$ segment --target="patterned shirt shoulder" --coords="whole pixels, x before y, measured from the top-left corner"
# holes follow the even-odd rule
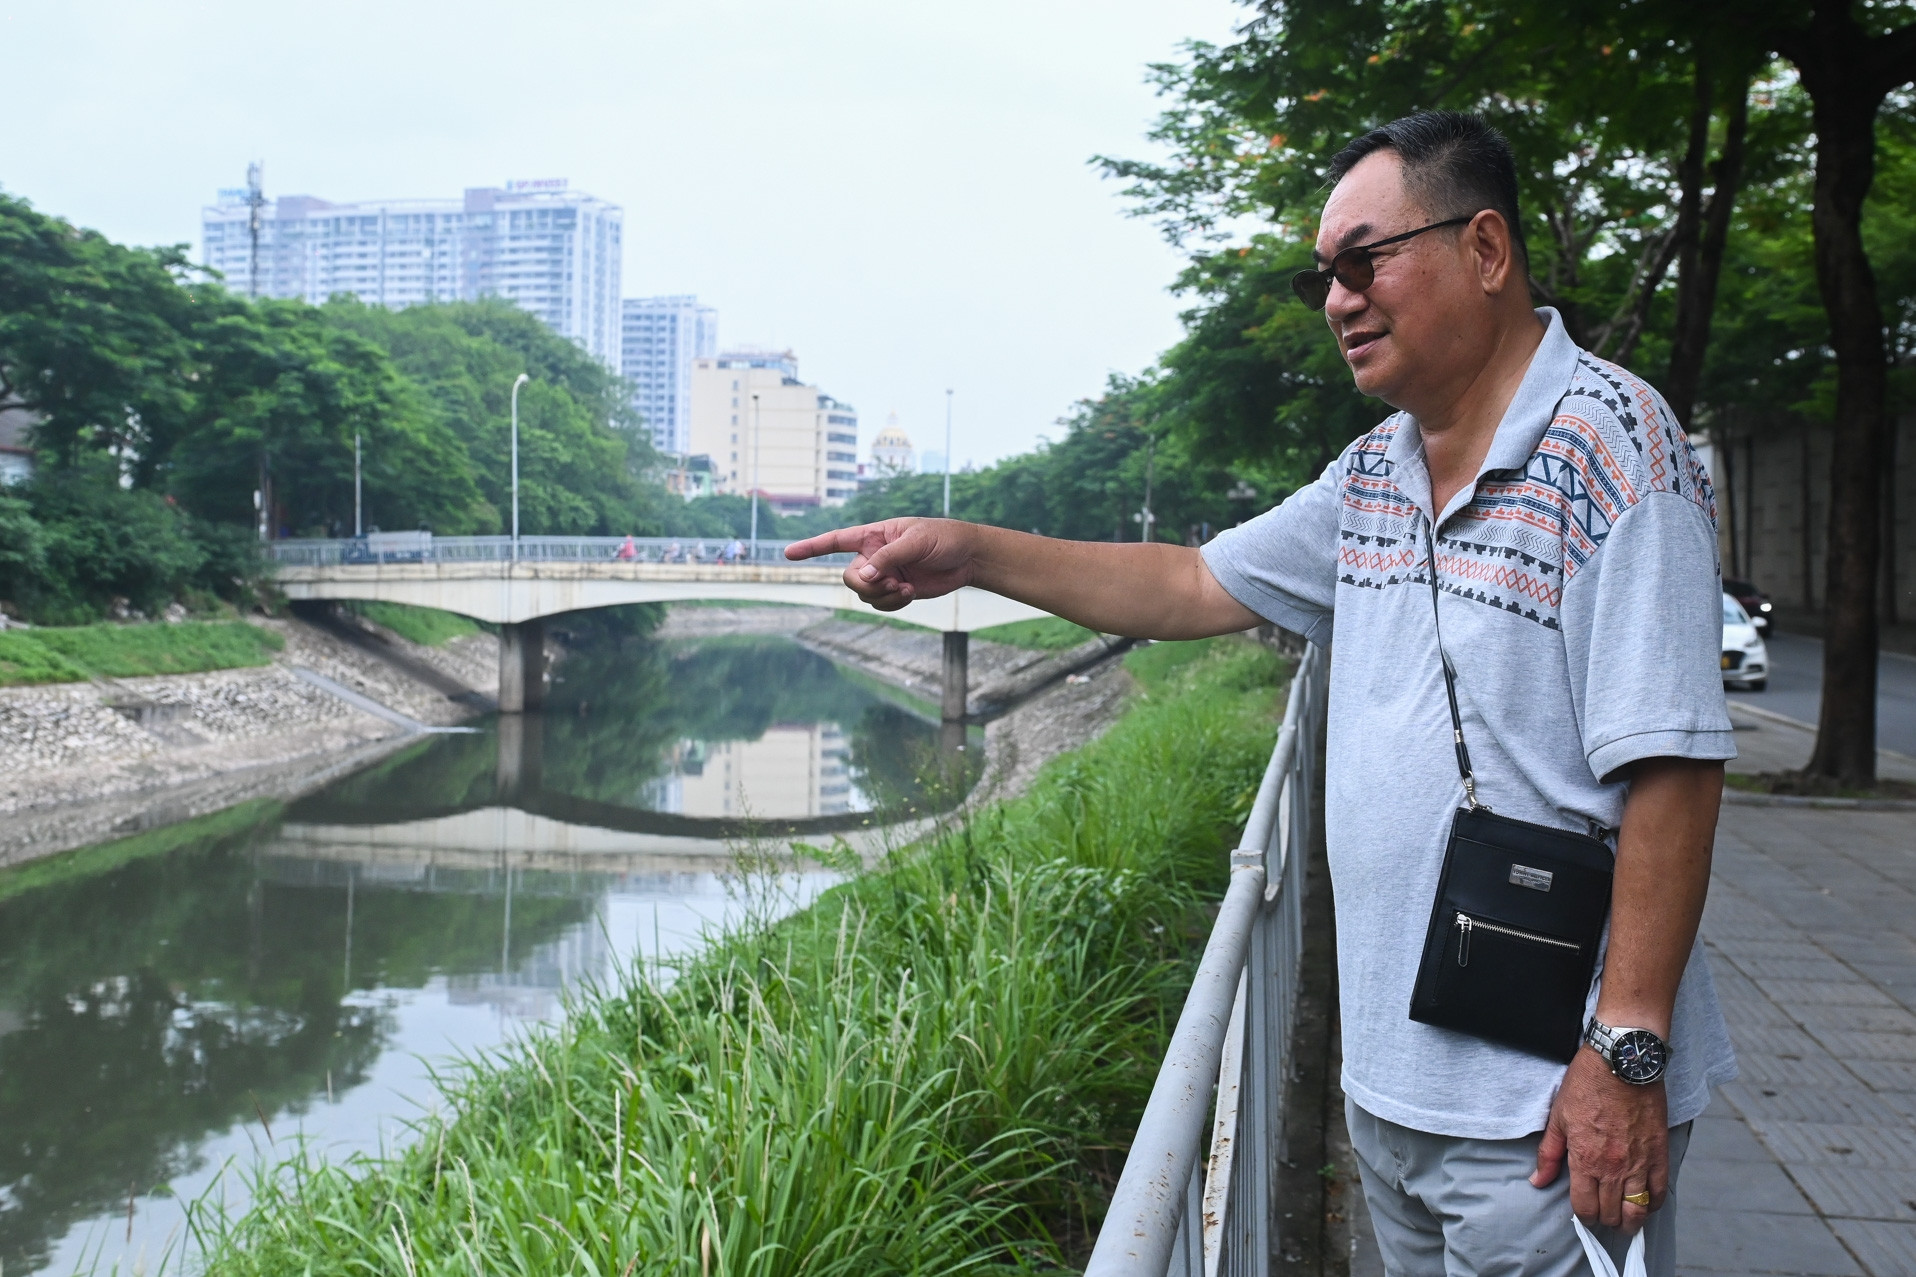
[[[1670,492],[1696,503],[1714,523],[1715,500],[1699,458],[1662,397],[1643,380],[1615,365],[1580,351],[1576,370],[1541,441],[1521,472],[1480,484],[1472,512],[1491,522],[1510,522],[1528,528],[1527,548],[1543,549],[1533,538],[1539,533],[1558,543],[1556,558],[1566,583],[1591,559],[1623,514],[1651,492]]]
[[[1578,453],[1614,474],[1619,515],[1649,492],[1671,492],[1689,499],[1715,518],[1714,497],[1706,471],[1684,431],[1660,393],[1633,373],[1587,352],[1580,352],[1575,375],[1557,410],[1550,433],[1578,436]]]

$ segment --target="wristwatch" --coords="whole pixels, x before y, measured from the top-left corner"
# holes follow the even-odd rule
[[[1670,1045],[1652,1030],[1638,1028],[1613,1028],[1592,1017],[1584,1039],[1609,1066],[1614,1076],[1629,1084],[1640,1086],[1652,1084],[1663,1077],[1670,1054]]]

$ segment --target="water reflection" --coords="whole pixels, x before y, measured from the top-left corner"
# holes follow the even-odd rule
[[[975,778],[977,748],[952,758],[941,746],[935,719],[919,708],[783,638],[738,637],[679,644],[634,641],[572,656],[560,666],[544,715],[502,717],[481,733],[432,737],[302,803],[299,811],[316,819],[391,821],[497,805],[520,807],[566,821],[663,832],[717,832],[743,834],[748,823],[781,830],[858,827],[868,811],[895,818],[945,806]]]
[[[679,648],[637,643],[568,661],[548,712],[473,735],[433,737],[288,808],[265,802],[0,874],[0,1272],[65,1271],[90,1260],[152,1270],[162,1251],[182,1242],[183,1202],[207,1191],[229,1159],[247,1167],[304,1136],[333,1155],[390,1144],[431,1095],[432,1062],[497,1046],[523,1024],[559,1014],[565,988],[648,955],[672,956],[695,948],[703,929],[744,909],[736,882],[721,876],[727,844],[753,816],[760,832],[839,828],[865,839],[894,815],[938,805],[950,790],[935,766],[937,728],[790,643],[752,639]],[[805,900],[832,880],[814,872],[780,881],[784,908]],[[219,1182],[230,1202],[242,1185],[231,1175]]]

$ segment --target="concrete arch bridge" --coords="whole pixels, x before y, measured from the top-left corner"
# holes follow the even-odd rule
[[[449,611],[501,626],[500,710],[509,714],[539,708],[543,694],[543,618],[567,612],[637,603],[705,600],[789,603],[877,614],[841,581],[848,554],[794,565],[782,556],[788,542],[760,540],[731,557],[724,541],[687,538],[573,537],[441,537],[420,533],[374,533],[364,538],[276,541],[269,546],[280,588],[292,600],[385,601]],[[941,599],[911,603],[888,618],[944,633],[943,714],[948,721],[964,719],[970,631],[1045,615],[1036,608],[981,590],[965,588]]]

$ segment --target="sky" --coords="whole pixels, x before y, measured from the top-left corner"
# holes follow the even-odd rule
[[[1183,260],[1088,161],[1096,154],[1154,157],[1145,133],[1163,105],[1145,80],[1148,63],[1175,59],[1184,40],[1225,41],[1250,12],[1232,0],[860,0],[517,3],[336,0],[310,7],[211,0],[168,6],[141,0],[0,1],[8,82],[0,140],[0,189],[129,244],[199,243],[199,210],[261,159],[267,195],[310,194],[333,200],[444,197],[510,179],[555,177],[625,208],[624,295],[694,293],[720,309],[720,343],[792,347],[804,379],[857,406],[866,442],[894,411],[919,448],[942,449],[946,388],[953,390],[954,459],[979,465],[1032,447],[1079,398],[1097,395],[1111,372],[1138,372],[1178,337],[1181,301],[1168,290]]]

